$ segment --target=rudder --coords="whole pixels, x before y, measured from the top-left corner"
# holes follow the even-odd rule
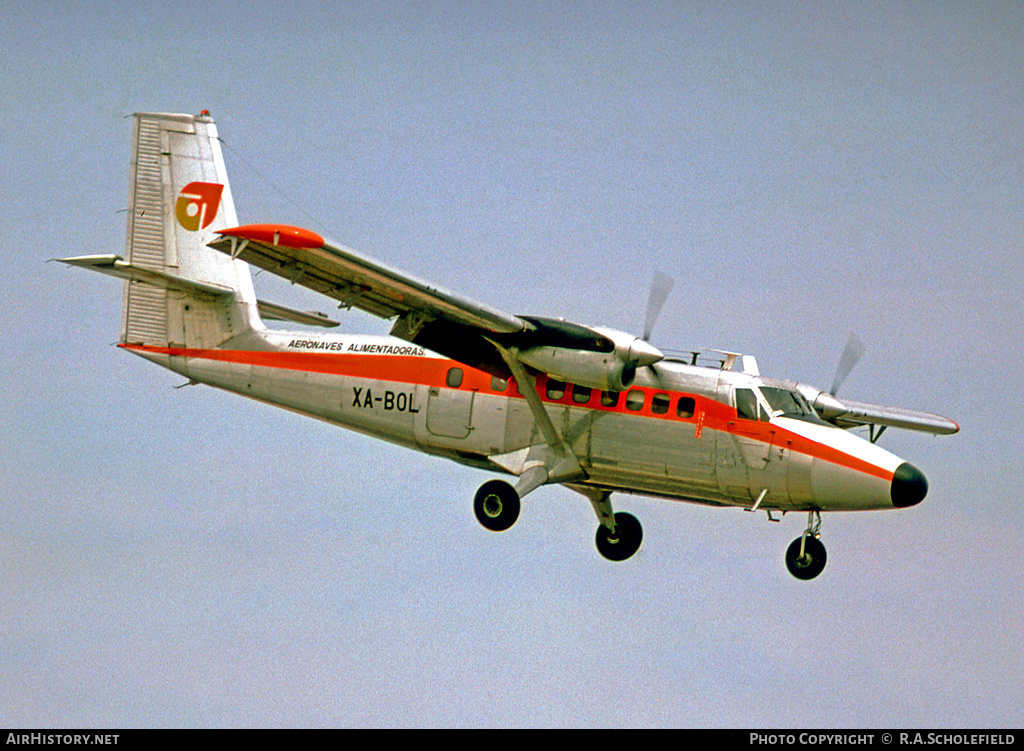
[[[129,281],[125,283],[121,342],[126,344],[197,349],[214,347],[245,330],[261,327],[248,265],[206,247],[218,231],[238,224],[215,124],[206,112],[198,116],[158,113],[135,113],[132,132],[132,174],[126,245],[126,261],[132,266],[233,293],[212,295],[181,285],[160,286]]]

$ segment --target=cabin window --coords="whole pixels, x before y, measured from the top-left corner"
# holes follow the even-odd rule
[[[695,400],[691,397],[680,397],[678,400],[676,409],[677,415],[682,418],[692,418],[695,410]]]
[[[577,385],[574,385],[572,389],[572,397],[574,402],[580,404],[585,404],[589,402],[593,389]]]
[[[503,392],[507,389],[508,382],[507,380],[492,376],[490,383],[490,387],[492,391],[499,392]]]
[[[448,370],[446,377],[446,385],[451,388],[457,388],[462,385],[464,374],[462,369],[457,367],[453,367]]]
[[[628,392],[626,398],[626,409],[633,411],[638,411],[643,408],[645,400],[645,392],[635,389]]]
[[[652,413],[657,414],[667,414],[670,404],[670,397],[664,393],[657,393],[652,397],[651,408]]]
[[[566,383],[552,379],[549,379],[546,388],[546,396],[550,399],[555,400],[559,400],[564,397],[566,389]]]
[[[602,406],[609,407],[613,407],[617,406],[619,399],[619,392],[613,391],[602,391],[601,393],[600,402]]]

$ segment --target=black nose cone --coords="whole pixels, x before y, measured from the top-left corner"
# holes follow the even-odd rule
[[[891,497],[893,505],[898,508],[913,506],[921,502],[927,494],[928,484],[924,475],[911,464],[904,462],[895,471],[891,487]]]

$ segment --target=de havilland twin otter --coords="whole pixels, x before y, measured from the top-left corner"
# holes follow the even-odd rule
[[[62,261],[125,279],[120,347],[188,378],[464,464],[517,477],[515,484],[491,478],[476,493],[473,510],[487,530],[505,531],[518,519],[521,498],[545,484],[563,484],[590,500],[598,520],[596,546],[604,557],[617,562],[632,557],[641,544],[642,526],[631,514],[613,511],[612,494],[618,492],[755,511],[808,513],[807,528],[785,554],[790,573],[803,580],[819,575],[827,559],[819,534],[821,512],[903,508],[921,502],[928,487],[922,471],[875,444],[887,426],[951,435],[958,425],[937,415],[855,402],[815,387],[759,376],[753,358],[720,351],[712,365],[699,353],[680,359],[667,357],[649,342],[650,332],[671,280],[655,280],[644,336],[555,319],[510,314],[437,287],[322,238],[311,230],[276,224],[239,225],[214,121],[205,111],[198,116],[157,113],[135,114],[126,255],[84,255]],[[301,312],[257,299],[249,269],[253,266],[394,323],[387,338],[322,332],[338,325],[322,314]],[[309,327],[299,333],[268,329],[263,319],[284,320]],[[840,368],[847,371],[860,354],[854,340]],[[868,425],[867,440],[848,430]]]

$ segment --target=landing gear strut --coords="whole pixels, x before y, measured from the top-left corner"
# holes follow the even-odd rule
[[[604,489],[587,486],[569,484],[566,486],[587,497],[591,503],[599,521],[595,537],[596,546],[601,555],[610,561],[623,561],[633,556],[640,547],[643,537],[642,524],[629,513],[613,511],[611,500],[611,491]]]
[[[628,559],[639,549],[643,536],[642,527],[639,521],[629,513],[623,512],[614,513],[615,530],[611,531],[603,524],[598,526],[596,534],[596,545],[602,556],[611,561],[622,561]]]
[[[827,557],[825,547],[820,541],[820,530],[821,520],[819,511],[811,511],[808,516],[808,526],[801,537],[796,538],[790,545],[786,554],[786,564],[789,571],[794,577],[803,580],[810,580],[819,575],[825,566]]]
[[[520,510],[520,497],[516,490],[509,484],[501,480],[491,480],[483,484],[476,493],[474,500],[474,512],[479,522],[487,529],[497,532],[509,529],[517,520]]]

